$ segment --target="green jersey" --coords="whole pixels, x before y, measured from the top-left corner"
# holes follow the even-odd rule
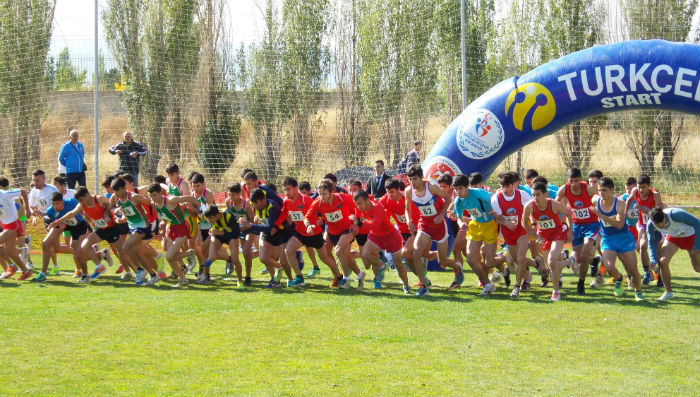
[[[127,192],[127,196],[125,202],[118,198],[116,204],[122,211],[127,220],[128,225],[130,229],[146,228],[149,223],[144,218],[138,208],[137,204],[131,200],[133,193],[131,192]]]
[[[174,226],[176,226],[184,222],[184,214],[179,204],[175,206],[175,208],[171,209],[167,207],[167,204],[163,203],[165,204],[159,207],[154,205],[159,218],[164,221],[169,223]]]
[[[206,208],[207,205],[206,198],[207,193],[209,192],[208,189],[204,188],[204,189],[201,196],[197,197],[195,192],[194,195],[195,197],[200,204],[200,208],[202,207]],[[206,217],[202,216],[201,215],[199,225],[201,230],[208,230],[210,229],[212,225],[206,220]]]
[[[178,196],[178,197],[183,195],[180,188],[182,183],[185,180],[182,178],[180,178],[177,183],[178,184],[174,185],[169,182],[168,185],[168,195],[173,196]]]
[[[232,214],[236,216],[236,219],[242,217],[249,221],[253,221],[250,219],[248,219],[248,214],[245,209],[245,201],[243,201],[243,205],[242,205],[241,209],[236,209],[234,204],[232,202],[229,210]]]

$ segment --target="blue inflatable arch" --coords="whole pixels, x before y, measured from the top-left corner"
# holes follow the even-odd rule
[[[566,125],[592,116],[620,110],[651,108],[671,110],[700,115],[700,45],[677,43],[660,40],[643,41],[630,41],[595,47],[580,51],[543,65],[520,77],[515,77],[499,83],[469,105],[444,131],[422,165],[426,178],[434,183],[441,174],[481,172],[487,177],[509,155],[524,146],[556,131]]]

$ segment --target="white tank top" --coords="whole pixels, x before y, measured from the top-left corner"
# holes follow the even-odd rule
[[[673,237],[684,237],[693,236],[695,233],[694,228],[690,225],[674,221],[669,214],[669,210],[663,210],[669,223],[666,228],[660,228],[655,225],[656,229],[660,232],[666,235]]]

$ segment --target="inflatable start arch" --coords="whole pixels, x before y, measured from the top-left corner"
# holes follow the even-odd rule
[[[596,115],[619,110],[650,108],[672,110],[700,115],[700,45],[675,43],[662,40],[628,41],[610,45],[598,46],[574,53],[541,66],[522,76],[503,81],[474,101],[444,131],[422,165],[426,178],[434,183],[441,174],[469,173],[477,171],[488,177],[503,159],[521,147],[552,133],[570,123]]]

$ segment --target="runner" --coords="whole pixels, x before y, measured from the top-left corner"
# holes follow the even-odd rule
[[[659,191],[651,187],[651,180],[649,176],[645,174],[640,174],[637,179],[637,185],[629,194],[625,209],[628,213],[632,208],[633,204],[636,202],[638,209],[638,215],[637,226],[638,232],[637,249],[639,250],[643,269],[645,273],[643,283],[648,284],[656,277],[658,287],[663,286],[663,279],[658,276],[659,269],[656,269],[651,266],[652,262],[649,256],[650,248],[649,240],[646,238],[650,235],[646,231],[647,224],[649,223],[649,214],[652,209],[657,207],[666,208],[666,205],[662,201]]]
[[[598,218],[601,225],[603,263],[607,272],[614,278],[614,293],[616,297],[622,295],[622,274],[614,267],[618,256],[628,275],[632,276],[632,283],[635,289],[635,300],[639,301],[643,300],[641,289],[641,281],[637,266],[637,260],[633,235],[629,231],[625,222],[625,215],[624,200],[617,198],[614,193],[614,182],[609,177],[602,177],[598,182],[598,196],[593,197],[593,205],[589,208]]]
[[[352,255],[350,248],[356,230],[349,216],[354,213],[355,205],[352,197],[347,194],[335,192],[335,188],[331,180],[323,179],[318,187],[319,197],[312,203],[306,213],[304,223],[306,227],[307,234],[312,235],[322,231],[324,222],[326,222],[328,238],[341,265],[344,276],[339,283],[339,288],[344,289],[349,288],[349,277],[351,271],[358,275],[358,287],[365,277],[365,273],[360,271]]]
[[[589,209],[592,205],[592,197],[597,193],[596,189],[588,185],[588,183],[581,181],[582,176],[581,171],[577,168],[571,168],[568,173],[568,182],[558,190],[557,201],[571,208],[573,223],[573,239],[572,243],[574,251],[573,257],[579,262],[579,280],[577,286],[577,294],[581,295],[585,295],[585,280],[590,266],[595,255],[595,247],[597,238],[600,231],[600,226],[596,214],[591,214]],[[592,284],[592,288],[598,285]]]
[[[651,264],[659,265],[661,277],[665,291],[658,301],[672,300],[674,296],[671,285],[671,276],[669,264],[673,256],[681,249],[687,251],[693,268],[696,272],[700,272],[700,219],[679,208],[667,208],[655,207],[648,213],[649,221],[646,226],[647,241],[653,242],[661,238],[661,233],[666,236],[659,251],[656,244],[649,244],[648,248]]]
[[[454,205],[454,214],[468,224],[467,235],[467,262],[475,273],[483,285],[483,290],[479,295],[486,295],[495,292],[494,279],[490,280],[487,278],[488,270],[495,267],[494,259],[498,234],[498,227],[491,213],[491,195],[483,189],[470,188],[470,179],[465,174],[457,174],[452,181],[457,193],[457,198]],[[482,265],[481,248],[483,244],[486,248],[485,255],[486,268]],[[459,288],[461,282],[456,278],[450,288]],[[462,263],[457,263],[461,273]],[[469,214],[469,218],[463,216],[465,212]]]
[[[533,198],[525,191],[519,190],[517,173],[509,171],[498,173],[498,178],[501,189],[491,199],[491,205],[496,221],[501,227],[501,233],[508,248],[509,255],[516,266],[516,284],[511,293],[510,297],[519,297],[521,289],[527,291],[529,286],[521,287],[525,283],[529,283],[526,279],[529,266],[536,267],[536,262],[526,256],[529,246],[529,237],[521,223],[522,215],[525,207]]]
[[[286,177],[283,182],[285,192],[284,207],[289,212],[289,220],[294,223],[294,229],[290,238],[286,246],[285,253],[288,261],[292,269],[296,275],[295,279],[289,285],[293,287],[299,287],[305,285],[304,280],[299,264],[297,253],[302,246],[306,247],[307,253],[312,249],[317,249],[321,259],[331,270],[334,277],[331,287],[338,287],[343,277],[338,268],[333,257],[327,255],[327,251],[323,249],[325,243],[321,229],[315,228],[311,233],[307,233],[307,229],[304,222],[305,216],[312,204],[314,200],[307,196],[299,192],[298,184],[295,178],[291,177]],[[311,276],[320,275],[320,270],[317,272],[312,271]]]
[[[31,214],[31,210],[29,207],[27,195],[25,190],[20,189],[20,192],[24,192],[25,194],[15,199],[15,207],[17,211],[19,221],[22,227],[23,235],[16,238],[16,245],[19,249],[19,254],[21,259],[30,270],[34,268],[31,260],[30,251],[31,247],[30,242],[30,237],[27,233],[26,223],[27,225],[27,214]],[[10,191],[9,185],[10,185],[8,178],[0,176],[0,190]],[[12,261],[6,262],[6,259],[0,258],[0,266],[1,264],[4,272],[10,266],[15,266]]]
[[[192,176],[191,183],[193,195],[198,202],[197,207],[202,214],[209,205],[215,204],[214,194],[206,187],[204,175],[196,173]],[[199,231],[201,238],[200,245],[202,253],[208,255],[211,240],[209,238],[209,232],[211,225],[203,215],[200,215],[198,223],[200,231]],[[232,261],[226,261],[225,274],[230,275],[233,271]]]
[[[366,225],[370,228],[366,243],[362,249],[362,258],[371,265],[375,275],[374,280],[374,289],[382,288],[381,282],[384,280],[387,264],[380,261],[380,252],[385,250],[391,254],[394,263],[400,263],[403,240],[399,232],[395,229],[390,220],[390,216],[387,211],[383,206],[373,203],[368,193],[362,189],[354,193],[354,201],[357,207],[356,215],[351,215],[351,219],[359,227]],[[406,270],[403,266],[396,266],[397,271],[402,282],[404,291],[409,288]]]
[[[87,270],[87,257],[80,248],[87,235],[91,230],[88,224],[82,216],[78,214],[63,221],[57,222],[61,217],[74,210],[80,204],[73,198],[64,201],[63,196],[60,192],[53,192],[51,198],[51,207],[48,208],[44,217],[44,222],[48,232],[42,243],[42,248],[43,252],[41,273],[46,274],[50,259],[55,253],[58,240],[63,230],[67,232],[71,235],[71,248],[73,252],[73,258],[76,266],[81,272],[80,283],[86,283],[90,282]],[[45,277],[40,279],[36,281],[45,281]]]
[[[201,239],[197,237],[199,233],[199,209],[186,204],[183,209],[185,210],[185,219],[189,226],[188,244],[182,249],[194,249],[198,261],[200,275],[204,270],[204,266],[205,257],[202,251]],[[187,181],[180,177],[180,173],[179,166],[174,163],[170,163],[166,168],[168,180],[168,196],[184,196],[191,195],[190,185]],[[197,261],[189,262],[191,257],[188,257],[188,264],[187,271],[192,272],[197,263]]]
[[[206,259],[204,268],[206,273],[201,275],[196,283],[206,285],[211,283],[211,278],[208,270],[213,262],[217,259],[223,259],[219,252],[224,243],[229,246],[230,256],[224,256],[227,260],[232,262],[237,276],[237,289],[242,289],[250,284],[249,274],[246,278],[247,283],[243,283],[241,264],[238,257],[239,249],[239,240],[241,240],[240,228],[236,215],[229,210],[221,212],[215,204],[209,204],[204,212],[204,216],[211,225],[209,238],[211,241],[209,248],[208,258]]]
[[[548,198],[547,185],[538,181],[533,187],[533,199],[524,207],[522,218],[522,225],[529,235],[536,239],[537,243],[541,245],[546,263],[551,271],[553,286],[551,301],[561,301],[560,284],[561,271],[566,266],[566,262],[575,263],[575,257],[568,258],[568,261],[561,258],[561,253],[565,242],[573,239],[573,234],[570,226],[573,222],[570,211],[559,201]],[[560,216],[565,216],[567,224],[562,223]],[[536,225],[536,229],[532,227],[533,220]]]
[[[254,211],[250,203],[242,198],[242,187],[240,183],[234,183],[228,187],[228,196],[226,200],[226,207],[235,217],[239,224],[243,219],[250,221],[254,221]],[[251,233],[245,233],[239,232],[245,263],[245,271],[244,286],[252,286],[251,276],[252,264],[253,259],[259,255],[259,251],[254,249],[255,245],[258,244],[258,235]]]
[[[55,186],[46,184],[46,177],[44,171],[40,169],[38,169],[33,172],[32,177],[34,187],[30,190],[28,198],[31,211],[31,215],[38,219],[43,220],[46,210],[51,206],[51,194],[57,191]],[[51,258],[53,265],[49,275],[59,275],[60,271],[57,262],[57,258],[55,254]],[[68,247],[60,246],[59,249],[59,253],[65,253],[70,254],[74,253]],[[77,270],[73,277],[78,278],[82,276]]]
[[[123,178],[119,177],[113,180],[111,186],[114,192],[113,196],[110,199],[111,204],[120,208],[122,215],[126,217],[129,229],[129,235],[123,245],[123,252],[128,255],[137,268],[135,276],[135,281],[137,285],[144,285],[145,277],[147,273],[151,276],[145,284],[150,286],[156,283],[160,278],[157,273],[157,265],[155,260],[150,251],[152,248],[148,243],[153,236],[144,207],[152,205],[150,200],[138,194],[126,190],[126,183]]]
[[[590,273],[591,277],[594,277],[594,281],[591,283],[591,287],[598,287],[604,285],[603,277],[606,273],[605,266],[601,266],[602,256],[601,244],[602,236],[599,232],[596,242],[596,249],[598,253],[593,259],[590,266]],[[595,169],[588,173],[588,184],[598,192],[599,180],[604,176],[601,170]]]
[[[437,186],[423,180],[423,169],[418,165],[413,165],[408,169],[406,174],[411,186],[405,189],[406,214],[407,222],[412,235],[414,235],[414,244],[413,248],[414,254],[413,261],[414,271],[420,280],[416,296],[429,295],[429,282],[424,273],[423,257],[433,241],[437,243],[438,261],[441,265],[455,269],[455,283],[462,284],[464,277],[461,268],[452,260],[447,257],[448,233],[444,218],[451,201],[450,196]],[[416,205],[419,211],[418,219],[416,219],[410,204]]]
[[[107,269],[100,261],[104,258],[110,266],[114,265],[108,247],[96,253],[92,246],[101,241],[105,241],[109,244],[113,251],[122,256],[122,246],[129,231],[125,224],[118,224],[115,219],[110,201],[107,197],[98,195],[91,195],[86,187],[78,187],[75,193],[75,200],[79,203],[76,207],[53,222],[49,227],[54,228],[61,223],[69,224],[70,220],[77,220],[78,215],[92,222],[93,229],[81,244],[80,249],[87,260],[92,260],[96,265],[95,272],[89,277],[93,279],[97,278]],[[35,277],[34,281],[41,282],[47,280],[43,272]]]
[[[175,288],[181,288],[187,286],[188,282],[182,269],[183,266],[182,259],[188,257],[191,261],[195,261],[195,251],[192,249],[182,253],[181,249],[190,234],[189,231],[189,226],[186,222],[184,213],[181,204],[188,203],[198,208],[200,203],[194,196],[172,196],[164,197],[162,193],[162,186],[158,183],[152,183],[147,190],[152,204],[161,220],[169,224],[169,231],[165,239],[165,255],[174,273],[178,278],[178,283],[172,286]]]
[[[6,261],[8,266],[0,277],[0,280],[11,278],[16,272],[18,267],[22,272],[18,280],[24,280],[32,276],[31,270],[27,268],[25,264],[20,257],[16,244],[17,238],[23,235],[22,223],[19,220],[15,200],[20,197],[24,198],[25,202],[28,202],[28,196],[27,191],[16,189],[14,190],[0,190],[0,223],[2,227],[2,232],[0,232],[0,257]]]

